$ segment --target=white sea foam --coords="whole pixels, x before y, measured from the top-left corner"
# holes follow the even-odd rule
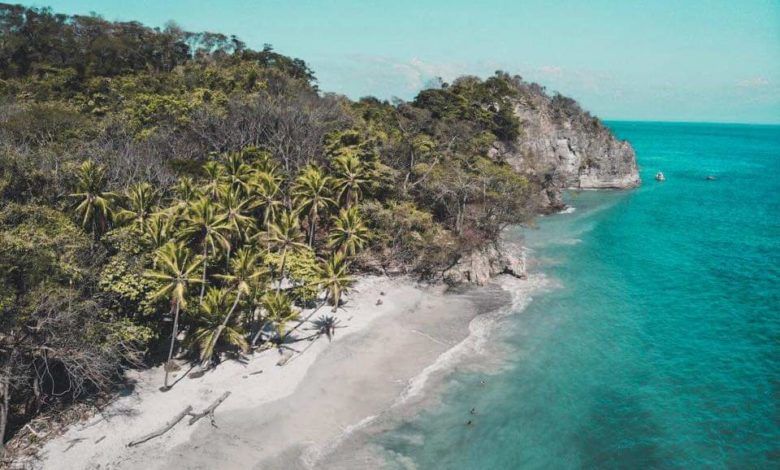
[[[570,206],[560,211],[559,214],[570,214],[575,212],[576,211],[576,207]]]
[[[301,452],[300,460],[306,468],[318,468],[319,463],[323,457],[332,453],[357,433],[378,422],[381,417],[408,403],[410,399],[423,396],[433,377],[452,368],[463,361],[474,356],[487,353],[490,339],[501,319],[524,310],[531,301],[533,293],[552,284],[544,274],[534,274],[523,280],[507,276],[501,276],[495,280],[511,297],[510,302],[505,306],[494,311],[476,316],[469,322],[469,333],[467,337],[439,355],[436,360],[407,382],[406,387],[392,405],[377,415],[371,415],[343,429],[340,435],[321,446],[309,446]],[[441,342],[416,330],[411,331],[422,334],[435,342]],[[529,250],[522,249],[523,259],[527,256]]]
[[[311,445],[304,449],[300,456],[300,460],[304,467],[310,469],[318,468],[317,464],[322,457],[328,454],[337,448],[348,438],[354,433],[366,427],[376,420],[379,415],[370,415],[356,423],[345,427],[338,436],[325,444],[321,446]]]
[[[511,301],[509,305],[492,312],[476,316],[469,324],[469,335],[460,342],[440,355],[436,360],[417,375],[408,381],[408,385],[393,405],[393,407],[402,405],[412,398],[420,396],[424,390],[431,376],[439,372],[450,369],[456,364],[467,358],[477,354],[484,354],[490,337],[495,327],[502,318],[519,312],[525,309],[532,300],[531,294],[548,284],[547,277],[542,274],[535,274],[522,281],[508,276],[501,277],[497,281],[511,296]]]

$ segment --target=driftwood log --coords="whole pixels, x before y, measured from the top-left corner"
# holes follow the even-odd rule
[[[192,412],[193,406],[188,406],[162,427],[127,444],[128,447],[136,446],[154,438],[161,436],[171,429],[186,416],[191,416],[188,425],[193,424],[205,416],[210,416],[213,426],[214,422],[214,411],[232,392],[226,391],[210,405],[201,412],[196,414]]]
[[[231,393],[230,391],[226,391],[226,392],[200,413],[189,413],[191,418],[188,425],[192,425],[200,419],[208,415],[209,415],[212,421],[212,424],[214,424],[214,419],[213,414],[216,407],[220,405]]]
[[[180,421],[192,411],[192,405],[186,407],[183,411],[178,414],[171,420],[162,427],[157,430],[150,433],[142,437],[127,444],[128,447],[136,446],[149,440],[162,435],[168,431],[176,425]]]

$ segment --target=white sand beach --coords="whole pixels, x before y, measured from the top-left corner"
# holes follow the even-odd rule
[[[303,341],[291,345],[299,352],[283,366],[276,365],[281,356],[277,350],[268,350],[251,356],[246,362],[226,361],[199,378],[185,377],[168,392],[159,391],[163,374],[161,367],[131,374],[135,387],[102,412],[86,422],[72,426],[65,434],[46,443],[34,467],[43,469],[266,468],[312,468],[351,431],[367,424],[411,393],[421,390],[428,376],[437,372],[436,361],[451,354],[469,335],[469,325],[479,311],[509,304],[510,295],[497,284],[484,288],[471,288],[459,294],[444,293],[444,286],[422,286],[406,278],[366,277],[357,283],[346,304],[335,314],[341,321],[332,342],[323,337],[313,342]],[[190,426],[186,417],[164,435],[130,448],[126,444],[159,428],[189,405],[198,413],[227,391],[232,393],[215,411],[213,425],[207,417]],[[519,285],[531,282],[511,280]],[[301,331],[303,337],[311,332]]]

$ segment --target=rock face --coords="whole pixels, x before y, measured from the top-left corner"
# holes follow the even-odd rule
[[[526,265],[525,252],[521,247],[508,245],[504,243],[493,243],[463,256],[456,264],[442,273],[442,278],[447,284],[454,285],[462,283],[470,283],[478,285],[484,285],[494,276],[501,274],[507,274],[520,278],[526,278]]]
[[[541,189],[539,196],[539,210],[545,214],[565,208],[561,192],[566,189],[625,189],[637,186],[641,183],[634,151],[628,142],[619,140],[597,119],[584,110],[572,99],[557,95],[551,97],[537,84],[523,82],[518,84],[518,96],[513,98],[513,111],[521,123],[521,134],[515,142],[496,142],[490,154],[491,158],[505,160],[517,171],[538,182]],[[521,247],[510,247],[505,244],[492,244],[479,250],[466,254],[452,267],[443,273],[443,279],[451,285],[465,282],[483,285],[494,275],[506,273],[521,277],[526,275],[525,254]]]
[[[495,144],[493,156],[504,159],[518,171],[539,178],[547,194],[542,195],[542,199],[549,199],[549,207],[554,208],[560,204],[560,190],[565,189],[623,189],[638,186],[640,182],[634,150],[628,142],[619,140],[599,120],[580,108],[574,100],[557,95],[552,97],[547,96],[542,88],[534,84],[523,84],[520,89],[520,96],[514,100],[514,112],[521,121],[522,135],[514,142],[500,142]]]

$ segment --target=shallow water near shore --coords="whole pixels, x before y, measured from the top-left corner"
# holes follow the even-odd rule
[[[633,191],[571,193],[567,201],[577,210],[540,219],[537,229],[517,230],[508,237],[524,237],[536,262],[531,270],[545,274],[556,287],[538,295],[525,310],[503,318],[491,337],[507,356],[499,372],[460,369],[447,376],[437,403],[372,437],[371,446],[389,468],[450,469],[557,468],[771,468],[780,465],[780,412],[777,405],[780,380],[780,244],[780,126],[760,126],[609,122],[619,137],[631,140],[637,152],[644,185]],[[663,184],[652,179],[659,170],[668,178]]]

